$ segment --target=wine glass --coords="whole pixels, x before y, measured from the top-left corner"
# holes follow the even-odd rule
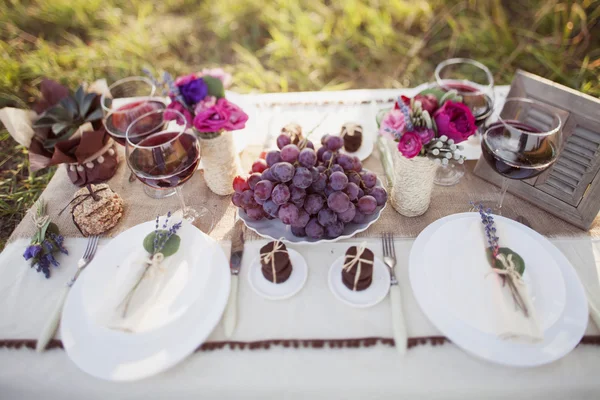
[[[161,99],[155,96],[156,88],[152,81],[144,77],[133,76],[119,80],[114,83],[108,88],[108,92],[101,95],[101,106],[104,114],[103,123],[107,131],[116,142],[125,146],[127,129],[132,122],[140,116],[154,110],[166,109],[166,105]],[[144,190],[147,195],[152,198],[163,198],[175,194],[175,190],[167,191],[158,191],[146,186],[145,185]],[[162,128],[160,120],[156,120],[148,119],[144,127],[146,134],[150,134]],[[129,182],[133,182],[135,178],[132,174],[129,178]]]
[[[560,117],[551,107],[531,99],[523,98],[507,98],[498,121],[489,125],[483,134],[481,144],[483,156],[493,170],[503,177],[502,188],[496,204],[490,207],[494,213],[500,215],[508,213],[501,207],[511,179],[520,180],[534,178],[549,168],[556,160],[560,151],[561,145],[562,122]]]
[[[175,189],[179,198],[184,218],[207,233],[213,228],[213,217],[210,211],[205,207],[191,208],[185,204],[181,186],[192,177],[200,160],[200,153],[199,142],[195,134],[191,130],[183,114],[175,110],[154,110],[139,117],[131,123],[126,133],[126,156],[129,166],[138,179],[147,186],[159,190],[168,190]],[[145,134],[145,129],[148,119],[160,119],[162,123],[162,129],[149,135]]]
[[[480,62],[465,58],[453,58],[444,61],[437,65],[435,72],[436,83],[443,91],[456,93],[462,97],[462,102],[467,105],[473,114],[479,133],[485,122],[493,112],[494,106],[494,81],[490,70]],[[451,161],[446,165],[437,169],[435,183],[444,186],[451,186],[457,184],[466,171],[464,165]]]

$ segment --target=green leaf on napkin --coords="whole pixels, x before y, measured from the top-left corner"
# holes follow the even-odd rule
[[[225,97],[224,87],[222,81],[219,79],[207,75],[202,77],[203,80],[206,84],[208,88],[208,95],[214,96],[218,98],[222,98]]]
[[[181,239],[178,235],[174,234],[167,240],[164,246],[160,252],[166,257],[175,254],[179,248]],[[160,230],[151,233],[147,235],[144,239],[143,244],[144,249],[150,254],[154,254],[154,239],[157,234],[161,233],[166,235],[169,232],[166,230]]]
[[[499,253],[504,254],[507,258],[509,254],[513,254],[512,259],[515,265],[517,272],[522,276],[525,269],[525,265],[524,261],[521,256],[517,253],[508,248],[502,247],[499,249]],[[494,265],[492,257],[492,252],[491,248],[487,248],[486,252],[490,265]],[[499,263],[495,266],[500,269],[503,269],[502,265]]]

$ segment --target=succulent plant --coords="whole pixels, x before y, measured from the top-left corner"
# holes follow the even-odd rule
[[[99,104],[94,101],[98,95],[95,93],[86,93],[81,85],[75,93],[64,98],[57,104],[46,111],[42,115],[34,124],[34,128],[50,128],[53,135],[44,141],[44,148],[49,149],[55,146],[58,142],[70,139],[73,134],[78,130],[81,125],[101,119],[103,114]]]

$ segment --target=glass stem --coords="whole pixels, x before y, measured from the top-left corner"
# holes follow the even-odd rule
[[[498,213],[501,214],[502,205],[510,183],[509,179],[504,177],[502,183],[501,191],[498,200],[497,205]]]
[[[187,219],[187,207],[185,203],[184,196],[182,190],[182,186],[177,186],[176,189],[177,195],[179,199],[182,211],[183,217],[185,219]]]

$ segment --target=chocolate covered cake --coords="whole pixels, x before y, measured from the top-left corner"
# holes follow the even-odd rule
[[[371,285],[373,273],[374,255],[372,251],[362,246],[361,247],[353,246],[346,251],[342,272],[342,281],[346,287],[354,291],[361,291],[366,289]]]
[[[260,260],[262,268],[262,273],[265,278],[270,281],[277,284],[287,281],[292,272],[292,266],[287,249],[284,243],[280,241],[274,241],[267,244],[260,249]]]
[[[344,144],[344,149],[349,152],[356,152],[360,147],[362,143],[362,135],[363,129],[361,125],[353,123],[345,123],[342,127],[340,136],[343,138]]]

